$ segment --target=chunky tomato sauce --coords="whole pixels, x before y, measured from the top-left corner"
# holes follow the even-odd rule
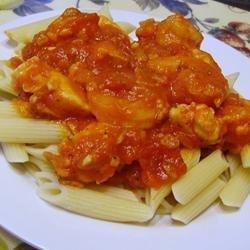
[[[238,152],[243,145],[250,142],[250,103],[235,94],[229,94],[228,84],[219,67],[210,55],[199,48],[203,38],[201,34],[186,20],[180,15],[173,15],[160,22],[150,19],[143,21],[136,31],[138,41],[132,41],[117,25],[106,18],[95,14],[82,13],[75,8],[68,9],[45,30],[35,35],[32,41],[25,46],[22,52],[22,60],[15,58],[10,61],[12,67],[16,68],[13,77],[15,88],[19,94],[18,107],[33,117],[61,120],[73,134],[59,145],[59,154],[44,153],[48,160],[53,164],[61,182],[73,185],[82,186],[92,183],[124,184],[133,188],[158,187],[175,180],[185,173],[186,167],[180,155],[180,148],[185,147],[191,148],[200,147],[205,148],[214,145],[223,149]]]

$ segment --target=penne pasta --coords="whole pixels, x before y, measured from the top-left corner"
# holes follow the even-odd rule
[[[32,119],[14,118],[0,118],[0,142],[21,143],[57,143],[67,136],[67,131],[63,126],[58,123],[52,121]]]
[[[29,157],[26,151],[25,150],[24,145],[20,144],[12,143],[1,143],[3,151],[4,154],[7,161],[11,163],[21,163],[29,161]]]
[[[241,164],[241,160],[239,156],[237,155],[232,154],[228,154],[227,153],[226,158],[229,164],[229,169],[230,177],[232,177],[237,169]]]
[[[133,190],[133,192],[139,201],[145,201],[145,191],[142,189],[135,189],[137,190]]]
[[[25,150],[31,155],[38,159],[46,161],[46,159],[43,154],[44,154],[44,152],[58,153],[58,149],[57,145],[49,145],[49,146],[41,148],[40,147],[30,146],[25,146]]]
[[[50,23],[56,19],[56,17],[51,17],[53,18],[50,18],[36,22],[24,25],[14,28],[6,30],[5,33],[9,38],[19,43],[21,43],[25,44],[31,41],[32,41],[33,38],[35,34],[47,28]]]
[[[229,181],[225,187],[220,194],[220,197],[224,205],[232,207],[241,207],[243,203],[250,191],[250,168],[247,168],[239,167],[236,171],[234,175]]]
[[[149,201],[150,206],[154,212],[156,210],[164,199],[171,191],[171,184],[167,184],[158,189],[151,188],[150,191],[150,203]]]
[[[172,189],[175,199],[180,203],[184,205],[189,202],[204,189],[224,171],[225,171],[228,166],[228,162],[224,158],[220,150],[217,150],[205,158],[201,161],[183,176],[172,185]]]
[[[225,78],[226,78],[230,89],[233,89],[235,83],[239,76],[239,72],[234,72],[236,73],[233,73],[229,75],[225,76]]]
[[[164,199],[161,203],[157,210],[156,211],[157,214],[162,214],[160,215],[167,214],[171,214],[172,210],[173,210],[174,206],[172,205]]]
[[[23,43],[18,43],[18,44],[15,48],[15,54],[21,58],[22,58],[22,49],[24,48],[25,44]]]
[[[36,158],[37,157],[30,156],[29,159],[29,161],[37,166],[40,170],[40,171],[44,172],[48,172],[53,173],[55,172],[54,169],[51,164],[44,160]]]
[[[183,160],[187,167],[187,170],[189,170],[199,162],[201,153],[200,150],[201,149],[182,149],[181,151],[181,155]]]
[[[28,173],[33,177],[35,176],[35,173],[42,171],[34,164],[28,161],[26,162],[24,162],[23,165]]]
[[[129,34],[135,30],[136,28],[135,26],[127,22],[116,22],[117,25],[127,34]]]
[[[171,216],[172,219],[179,221],[185,224],[187,224],[202,212],[206,209],[218,198],[221,191],[225,185],[225,182],[218,178],[216,180],[211,183],[200,193],[195,197],[190,202],[185,205],[179,204],[173,209]]]
[[[35,175],[36,173],[41,171],[41,169],[36,165],[28,161],[28,162],[23,163],[23,165],[29,174],[33,177],[35,177]]]
[[[14,102],[8,101],[0,101],[0,118],[7,118],[16,117],[20,117],[20,114],[13,103]]]
[[[90,187],[88,187],[92,190],[100,192],[106,194],[110,196],[133,201],[139,201],[139,200],[135,194],[130,190],[124,188],[120,188],[111,186],[101,185],[95,185]]]
[[[113,19],[109,9],[109,4],[105,3],[102,7],[98,12],[98,15],[103,16],[107,18],[111,21],[113,21]]]
[[[246,145],[245,145],[241,151],[240,156],[241,156],[242,166],[245,168],[250,168],[250,144]]]
[[[8,67],[7,66],[2,60],[0,63],[0,90],[16,96],[17,94],[15,90],[13,88],[12,84],[11,75],[13,71],[13,70]]]
[[[151,205],[150,204],[150,189],[148,188],[147,187],[144,191],[144,201],[147,206]]]
[[[133,25],[127,22],[115,22],[114,24],[112,16],[109,9],[109,5],[108,4],[104,4],[102,8],[98,11],[98,15],[100,15],[100,23],[103,24],[109,23],[113,25],[117,26],[127,34],[129,34],[133,31],[134,31],[136,27]]]
[[[37,183],[39,186],[44,184],[45,183],[58,183],[57,177],[54,173],[48,172],[41,171],[34,173],[34,178],[35,178]]]
[[[58,185],[57,183],[45,183],[40,185],[38,189],[38,195],[43,199],[54,205],[68,210],[77,213],[85,215],[90,217],[102,219],[111,221],[130,222],[144,222],[149,220],[153,217],[153,213],[151,208],[140,202],[128,200],[110,196],[106,194],[88,189],[87,188],[81,189],[73,187],[65,186]]]
[[[228,167],[220,176],[220,178],[226,182],[228,182],[228,181],[230,178],[230,172]]]

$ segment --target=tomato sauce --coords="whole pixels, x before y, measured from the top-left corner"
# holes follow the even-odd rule
[[[177,179],[186,172],[186,167],[180,155],[181,148],[208,147],[212,145],[235,151],[250,141],[249,118],[249,102],[229,93],[228,85],[220,69],[211,56],[199,49],[203,38],[199,31],[180,15],[173,15],[160,22],[150,19],[141,22],[136,32],[138,40],[131,42],[129,36],[122,31],[118,25],[104,17],[93,14],[83,13],[76,9],[70,7],[45,30],[35,35],[32,41],[23,48],[21,60],[13,58],[10,62],[16,70],[13,75],[14,86],[19,94],[19,105],[34,117],[60,120],[73,134],[59,145],[59,154],[45,153],[46,158],[52,163],[61,182],[72,185],[82,186],[92,183],[122,184],[134,188],[154,187],[158,188]]]
[[[221,107],[218,109],[217,114],[220,119],[222,119],[226,130],[224,137],[224,147],[231,150],[235,153],[240,153],[241,147],[250,142],[250,101],[240,98],[238,94],[230,93]]]

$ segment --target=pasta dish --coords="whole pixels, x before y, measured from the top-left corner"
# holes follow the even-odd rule
[[[0,102],[0,140],[5,157],[9,162],[22,164],[36,180],[38,185],[38,195],[43,199],[55,205],[74,212],[97,218],[116,221],[142,222],[150,220],[155,214],[171,214],[172,218],[186,224],[207,208],[218,198],[227,206],[240,207],[250,191],[250,101],[245,99],[233,90],[233,84],[237,77],[237,73],[225,77],[211,55],[200,49],[203,38],[201,33],[187,20],[179,14],[170,16],[160,22],[150,19],[142,21],[137,29],[128,23],[114,22],[106,7],[98,13],[85,13],[73,8],[66,9],[62,16],[5,31],[9,38],[15,40],[18,44],[15,56],[6,61],[0,61],[0,88],[2,98]],[[128,34],[135,29],[137,40],[132,40]]]

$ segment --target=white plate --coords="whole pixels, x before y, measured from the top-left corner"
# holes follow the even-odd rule
[[[220,206],[216,205],[207,210],[204,214],[186,226],[177,225],[172,223],[167,215],[158,222],[152,222],[147,225],[137,225],[114,223],[97,220],[74,214],[52,206],[39,199],[36,194],[36,184],[23,172],[17,170],[7,164],[4,157],[0,154],[0,226],[36,247],[51,250],[74,250],[83,249],[87,250],[106,249],[117,249],[121,250],[134,249],[141,250],[154,249],[159,250],[192,249],[228,249],[247,250],[250,246],[250,199],[248,198],[241,209],[235,212],[222,210]],[[249,72],[250,68],[250,60],[225,44],[205,34],[205,40],[202,47],[211,53],[222,68],[224,73],[240,72],[240,76],[236,86],[237,90],[246,97],[250,98]],[[31,16],[0,26],[0,59],[7,58],[12,54],[13,50],[3,33],[5,29],[40,20],[59,13],[58,11],[54,11]],[[116,21],[128,21],[136,25],[141,20],[148,18],[145,14],[114,10],[112,13]]]

